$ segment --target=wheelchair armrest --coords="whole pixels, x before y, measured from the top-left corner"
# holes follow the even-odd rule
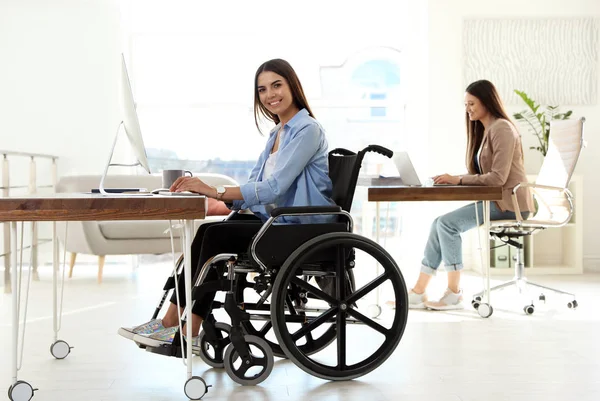
[[[276,208],[271,211],[271,217],[277,217],[283,215],[310,214],[325,214],[338,213],[342,211],[341,206],[303,206],[299,207],[282,207]]]

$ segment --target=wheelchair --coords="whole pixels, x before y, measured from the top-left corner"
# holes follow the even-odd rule
[[[194,285],[191,299],[196,300],[206,291],[225,292],[225,302],[213,301],[211,312],[203,322],[195,353],[210,366],[225,369],[230,378],[241,385],[256,385],[268,377],[274,365],[274,357],[287,358],[307,373],[326,380],[352,380],[373,371],[393,353],[400,341],[406,326],[408,311],[408,295],[404,279],[396,263],[386,250],[372,240],[353,233],[353,220],[349,214],[363,158],[367,152],[376,152],[390,158],[394,152],[377,145],[371,145],[357,153],[338,148],[329,152],[330,177],[333,183],[333,199],[337,206],[323,207],[318,206],[279,208],[272,210],[271,216],[255,236],[245,254],[217,254],[201,268]],[[376,291],[386,291],[386,298],[394,299],[394,307],[376,319],[368,317],[369,295]],[[171,346],[147,347],[146,351],[177,357],[184,355],[187,344],[181,344],[178,332]],[[311,215],[334,216],[331,222],[302,224],[276,223],[284,216],[306,216]],[[164,292],[152,318],[157,317],[169,291],[174,287],[177,277],[171,276],[163,288]],[[216,320],[215,311],[223,308],[232,323]],[[209,269],[217,269],[219,280],[205,281]],[[179,273],[183,264],[182,256],[178,261]]]

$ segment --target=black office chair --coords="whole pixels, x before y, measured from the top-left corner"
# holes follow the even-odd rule
[[[213,302],[213,310],[223,307],[231,319],[231,326],[223,322],[217,322],[212,313],[203,323],[200,341],[200,357],[213,367],[224,367],[233,380],[244,385],[254,385],[267,378],[273,366],[273,356],[287,357],[307,373],[329,380],[349,380],[367,374],[382,364],[395,350],[404,332],[408,311],[408,295],[403,277],[393,258],[379,244],[352,232],[353,222],[349,214],[364,154],[374,151],[391,158],[393,152],[376,145],[371,145],[357,153],[342,149],[335,149],[329,153],[330,176],[333,183],[333,199],[338,206],[326,207],[294,207],[273,209],[270,218],[257,233],[246,254],[239,255],[227,254],[217,255],[203,266],[198,277],[193,295],[194,300],[206,289],[226,291],[225,303]],[[389,314],[376,321],[362,314],[362,302],[369,303],[364,297],[383,285],[394,294],[395,308],[389,310]],[[308,215],[336,216],[334,221],[320,224],[277,224],[282,216],[304,216]],[[361,323],[370,339],[369,343],[349,346],[348,335],[352,330],[347,325]],[[357,288],[354,272],[361,268],[360,278],[373,269],[373,258],[381,265],[383,273]],[[148,348],[149,351],[179,356],[185,347],[174,343],[170,350]],[[204,282],[210,268],[219,269],[221,279],[211,282]],[[257,274],[252,281],[248,281],[249,274]],[[337,348],[328,348],[334,342]]]
[[[514,276],[512,280],[493,287],[490,291],[498,290],[515,285],[520,293],[530,286],[573,297],[567,304],[570,309],[578,306],[574,294],[528,281],[524,274],[523,241],[517,240],[549,228],[563,226],[569,222],[574,212],[573,197],[568,187],[582,149],[584,145],[583,132],[585,117],[575,120],[559,120],[550,122],[549,148],[538,176],[535,183],[521,183],[513,189],[513,206],[516,212],[516,220],[503,220],[491,222],[490,234],[504,243],[517,249],[517,256]],[[516,193],[521,188],[530,188],[538,205],[537,212],[526,220],[522,218],[516,197]],[[479,307],[484,291],[474,294],[472,303],[475,308]],[[523,307],[525,314],[534,314],[535,308],[533,301]],[[545,301],[545,294],[541,293],[538,300]]]

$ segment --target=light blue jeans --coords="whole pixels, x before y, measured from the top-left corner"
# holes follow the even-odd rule
[[[465,232],[477,226],[474,204],[470,204],[436,218],[432,224],[428,241],[426,245],[422,262],[421,272],[430,275],[434,275],[443,260],[446,271],[457,271],[463,269],[462,254],[462,242],[461,233]],[[494,202],[490,202],[490,220],[508,220],[516,218],[515,213],[511,211],[502,212]],[[483,214],[483,202],[477,202],[477,207],[479,222],[480,226],[484,223]],[[529,212],[522,213],[523,218],[527,218]]]

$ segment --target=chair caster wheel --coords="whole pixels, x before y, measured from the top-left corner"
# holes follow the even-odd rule
[[[34,393],[37,389],[33,389],[31,385],[24,381],[19,380],[8,388],[8,394],[9,400],[14,401],[29,401],[33,397]]]
[[[51,354],[57,359],[63,359],[67,357],[69,355],[70,351],[73,347],[70,347],[66,342],[62,340],[58,340],[51,345],[50,350]]]
[[[480,303],[476,309],[477,309],[478,313],[481,317],[486,318],[490,317],[493,313],[493,307],[490,305],[486,303]]]
[[[576,300],[574,300],[572,301],[567,304],[568,308],[573,309],[574,309],[578,307],[578,304]]]
[[[523,309],[525,313],[525,314],[530,315],[534,313],[535,309],[534,305],[532,304],[530,305],[526,305]]]
[[[380,316],[382,311],[382,309],[379,305],[375,304],[372,304],[368,306],[367,312],[370,318],[376,318]]]
[[[542,294],[544,293],[540,294],[539,299],[539,301],[541,301],[545,303],[546,299],[544,294]]]
[[[187,380],[184,386],[184,392],[187,397],[191,400],[199,400],[208,392],[208,388],[212,386],[206,384],[206,382],[201,377],[197,376],[193,376]]]

